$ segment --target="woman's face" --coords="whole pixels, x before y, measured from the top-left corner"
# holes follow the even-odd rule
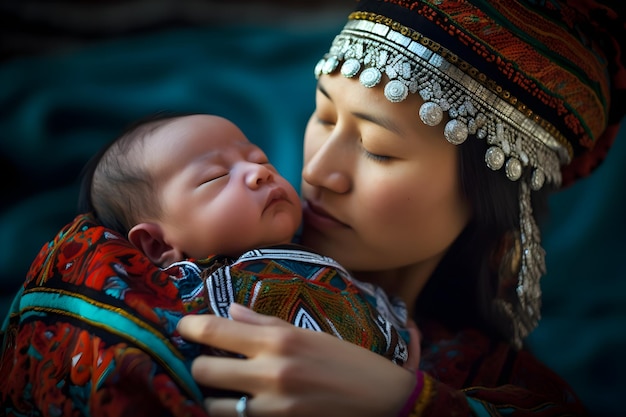
[[[413,93],[403,102],[391,103],[384,97],[382,83],[373,88],[365,88],[356,80],[337,75],[321,75],[316,94],[316,108],[308,123],[305,135],[302,191],[304,208],[303,244],[334,258],[353,271],[383,271],[424,266],[430,274],[447,249],[466,225],[470,216],[469,203],[462,197],[459,181],[457,148],[445,140],[442,126],[430,127],[423,124],[418,115],[421,98]]]

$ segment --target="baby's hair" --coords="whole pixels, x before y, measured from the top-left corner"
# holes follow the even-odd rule
[[[151,174],[142,163],[141,154],[151,151],[145,146],[145,140],[156,131],[176,119],[186,115],[160,112],[141,119],[127,127],[122,134],[98,152],[86,165],[83,171],[78,207],[80,212],[92,212],[103,226],[118,232],[125,237],[130,229],[138,220],[138,215],[152,217],[157,217],[160,213],[160,205],[154,189],[155,184]]]

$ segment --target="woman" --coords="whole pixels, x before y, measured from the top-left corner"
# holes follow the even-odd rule
[[[246,359],[200,357],[193,363],[194,378],[203,385],[246,393],[241,399],[207,399],[210,416],[261,416],[524,415],[585,415],[585,410],[569,387],[523,348],[523,341],[540,319],[540,276],[546,271],[537,222],[547,192],[587,174],[603,159],[624,112],[625,73],[618,39],[623,39],[624,22],[611,10],[594,2],[466,2],[362,0],[316,69],[318,80],[315,110],[306,129],[302,191],[305,207],[302,243],[338,260],[363,280],[374,282],[407,304],[421,332],[421,340],[413,342],[412,363],[420,362],[419,368],[408,372],[362,349],[324,335],[293,328],[276,319],[256,314],[237,305],[230,309],[235,322],[208,316],[187,316],[178,325],[183,337],[244,355]]]

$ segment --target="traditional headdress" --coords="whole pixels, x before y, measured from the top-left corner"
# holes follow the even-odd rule
[[[590,172],[603,158],[617,130],[616,126],[624,113],[626,74],[618,41],[624,33],[624,21],[612,10],[591,1],[567,1],[532,2],[509,0],[419,1],[397,0],[365,0],[360,2],[342,31],[334,40],[330,50],[315,68],[316,76],[337,72],[348,78],[356,77],[365,88],[384,83],[384,95],[391,102],[401,102],[411,93],[418,93],[424,102],[415,115],[430,127],[440,124],[447,114],[444,136],[452,144],[462,144],[470,135],[489,144],[484,159],[489,168],[503,171],[510,180],[519,182],[521,263],[514,292],[494,300],[494,308],[509,319],[510,337],[516,345],[539,323],[541,295],[539,281],[545,270],[544,252],[540,244],[540,234],[531,210],[531,190],[538,190],[547,183],[558,187]]]

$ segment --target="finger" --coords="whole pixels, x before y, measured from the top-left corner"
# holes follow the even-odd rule
[[[253,365],[246,359],[201,355],[192,361],[191,372],[193,377],[200,385],[229,391],[246,392],[254,393],[261,389],[259,385],[263,379],[258,377],[258,369],[254,369]]]
[[[234,320],[250,324],[263,325],[285,325],[289,326],[290,324],[285,321],[272,316],[265,315],[255,312],[249,308],[237,303],[232,303],[229,309],[229,313]]]
[[[229,398],[206,398],[204,402],[204,406],[208,413],[212,417],[238,417],[236,409],[239,399]],[[253,415],[250,410],[251,410],[251,400],[249,397],[246,402],[246,414],[248,417],[252,417]]]
[[[407,324],[407,330],[409,334],[409,345],[408,347],[409,353],[407,362],[405,363],[403,367],[413,372],[418,370],[421,357],[421,334],[417,326],[413,320],[409,320]]]
[[[182,318],[178,321],[177,329],[181,336],[186,340],[241,354],[249,357],[254,355],[258,350],[258,346],[264,346],[265,342],[272,337],[264,327],[219,317],[214,315],[207,314],[205,315],[188,315]]]

